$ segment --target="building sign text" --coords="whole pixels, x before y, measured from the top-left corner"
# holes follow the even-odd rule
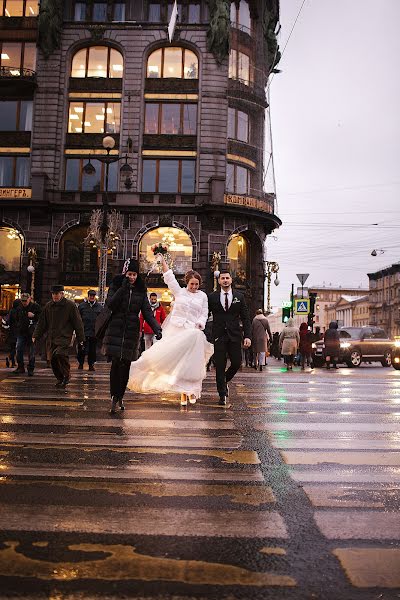
[[[231,194],[227,194],[224,196],[225,200],[225,204],[228,204],[247,207],[271,213],[272,211],[272,204],[264,199],[260,199],[252,197]]]
[[[0,198],[15,198],[19,199],[26,198],[28,199],[32,197],[32,190],[29,188],[0,188]]]

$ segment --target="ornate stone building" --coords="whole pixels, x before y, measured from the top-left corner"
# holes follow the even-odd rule
[[[119,271],[124,256],[138,257],[142,272],[146,274],[153,259],[151,245],[160,241],[167,243],[178,275],[193,266],[205,279],[207,289],[212,289],[215,258],[231,267],[237,285],[246,291],[253,310],[262,305],[264,280],[264,243],[267,235],[281,224],[275,213],[275,196],[270,164],[266,83],[279,58],[275,34],[278,18],[278,0],[208,0],[178,2],[178,20],[171,42],[167,30],[174,2],[137,0],[121,2],[105,1],[42,0],[39,17],[37,0],[1,1],[0,6],[0,245],[0,274],[2,310],[7,309],[18,287],[32,286],[32,269],[26,269],[33,262],[35,292],[38,300],[46,301],[51,283],[64,283],[71,297],[79,297],[98,282],[98,249],[85,240],[92,211],[103,206],[106,190],[103,138],[109,134],[116,143],[109,155],[117,160],[109,165],[107,203],[123,215],[123,233],[108,257],[109,276]],[[159,274],[148,277],[149,288],[163,288]]]
[[[383,328],[390,337],[400,336],[400,261],[373,273],[368,273],[370,292],[370,304],[371,324]]]

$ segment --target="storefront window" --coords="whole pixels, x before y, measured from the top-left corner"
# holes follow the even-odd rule
[[[97,248],[93,248],[85,241],[88,231],[87,227],[83,226],[79,226],[70,229],[64,234],[61,240],[61,254],[62,270],[68,273],[75,272],[93,272],[98,270],[98,253]]]
[[[228,245],[228,258],[230,266],[230,271],[236,287],[238,287],[246,281],[248,274],[248,246],[247,241],[242,235],[235,235],[230,241]]]
[[[7,227],[0,227],[0,267],[6,271],[11,271],[18,272],[20,268],[20,264],[21,250],[23,242],[21,235],[17,230]],[[3,284],[0,289],[3,293]]]
[[[192,243],[189,235],[182,230],[174,227],[160,227],[150,231],[143,236],[140,243],[140,271],[146,274],[154,263],[155,258],[151,246],[160,242],[167,245],[173,262],[172,267],[176,274],[183,274],[192,268]]]

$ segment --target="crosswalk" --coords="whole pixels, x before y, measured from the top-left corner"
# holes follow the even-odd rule
[[[205,380],[203,398],[193,407],[181,410],[175,396],[126,396],[126,410],[109,417],[108,365],[100,362],[95,373],[73,371],[72,381],[65,391],[56,390],[50,370],[38,369],[33,378],[5,374],[0,386],[0,590],[6,593],[57,598],[137,597],[156,598],[377,598],[376,589],[392,594],[400,593],[400,380],[397,371],[367,366],[357,370],[286,372],[273,360],[263,373],[243,369],[231,385],[231,407],[226,409],[217,405],[213,373]]]

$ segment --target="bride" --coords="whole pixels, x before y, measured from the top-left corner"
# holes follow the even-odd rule
[[[163,325],[163,338],[145,351],[138,360],[131,363],[128,386],[131,391],[144,394],[172,392],[181,392],[181,405],[186,407],[188,400],[193,405],[201,395],[202,382],[206,375],[206,366],[213,353],[213,345],[208,342],[203,332],[208,316],[208,302],[207,295],[199,289],[202,282],[201,276],[193,270],[188,271],[185,276],[186,287],[182,288],[177,281],[172,271],[168,266],[163,256],[159,254],[156,259],[161,262],[164,280],[175,297],[173,309]]]

